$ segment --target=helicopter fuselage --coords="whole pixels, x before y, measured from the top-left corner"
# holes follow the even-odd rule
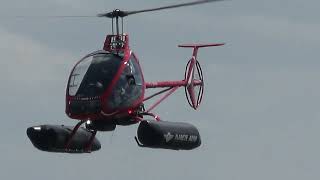
[[[66,91],[66,114],[72,119],[96,121],[96,120],[103,121],[112,122],[116,124],[131,124],[137,122],[132,118],[136,116],[136,112],[142,108],[145,89],[145,83],[139,62],[135,55],[130,49],[128,45],[128,36],[126,35],[117,36],[113,35],[108,35],[103,50],[97,51],[89,54],[76,63],[70,74]]]

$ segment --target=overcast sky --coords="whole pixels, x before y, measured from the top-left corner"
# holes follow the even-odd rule
[[[25,133],[27,127],[42,124],[59,124],[74,125],[76,121],[68,119],[64,113],[64,103],[66,82],[72,66],[81,58],[92,51],[101,49],[106,34],[110,33],[110,20],[102,18],[63,19],[25,18],[8,18],[8,16],[21,15],[31,16],[42,15],[93,15],[118,8],[125,10],[135,10],[183,2],[179,0],[138,0],[134,1],[82,0],[30,0],[26,1],[14,0],[1,0],[0,15],[0,51],[1,55],[0,68],[0,110],[2,118],[2,125],[0,133],[0,179],[44,179],[48,180],[67,179],[87,180],[100,179],[117,180],[122,179],[163,180],[175,179],[192,180],[196,179],[247,180],[268,180],[273,179],[284,180],[319,179],[320,145],[319,141],[320,131],[320,77],[319,48],[320,42],[319,1],[277,0],[262,1],[246,0],[235,0],[127,17],[125,27],[130,36],[131,47],[137,55],[144,70],[146,81],[182,79],[185,65],[191,54],[190,49],[180,49],[176,46],[181,43],[200,42],[225,42],[226,46],[203,49],[199,51],[199,60],[203,68],[206,82],[205,95],[203,103],[197,112],[188,107],[182,89],[155,110],[164,120],[189,122],[198,127],[202,138],[202,147],[192,151],[180,151],[141,149],[135,143],[134,138],[137,126],[118,127],[115,132],[99,133],[98,137],[102,144],[102,150],[89,154],[74,155],[42,152],[34,148]]]

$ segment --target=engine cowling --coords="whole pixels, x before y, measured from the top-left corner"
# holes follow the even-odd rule
[[[137,131],[138,140],[142,147],[158,148],[178,150],[190,150],[199,147],[201,144],[201,140],[199,132],[196,127],[188,123],[177,122],[159,121],[153,121],[145,120],[141,121]]]
[[[73,137],[67,149],[65,149],[66,144],[71,134],[73,127],[69,126],[59,125],[42,125],[40,126],[35,126],[27,128],[27,134],[30,140],[34,146],[38,149],[43,151],[54,152],[77,153],[85,153],[87,145],[90,140],[92,133],[84,128],[83,127],[79,128]],[[91,147],[91,151],[96,151],[100,149],[101,145],[97,138],[94,138]]]

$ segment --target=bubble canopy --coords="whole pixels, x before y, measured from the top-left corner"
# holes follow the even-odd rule
[[[122,57],[115,54],[109,53],[106,51],[98,51],[88,55],[78,62],[71,73],[68,85],[68,93],[70,96],[85,97],[90,97],[101,96],[110,84],[112,80],[116,74],[121,65]]]

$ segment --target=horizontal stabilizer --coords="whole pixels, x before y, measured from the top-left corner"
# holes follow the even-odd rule
[[[218,46],[222,46],[226,44],[224,43],[212,43],[210,44],[186,44],[178,45],[178,47],[187,48],[198,48],[207,47]]]

